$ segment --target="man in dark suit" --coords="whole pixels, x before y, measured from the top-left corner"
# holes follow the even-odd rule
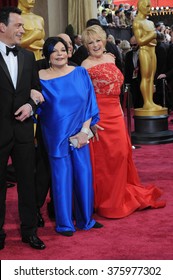
[[[130,84],[130,90],[132,97],[133,108],[139,108],[143,106],[143,100],[142,95],[140,89],[141,76],[140,72],[139,59],[139,47],[136,40],[134,36],[132,36],[130,40],[131,47],[131,51],[127,52],[126,55],[125,59],[124,78],[124,83],[126,84]]]
[[[171,110],[173,110],[173,78],[173,24],[171,27],[171,41],[168,47],[167,54],[167,64],[166,71],[159,74],[157,78],[158,80],[161,79],[166,79],[168,86],[168,104],[165,105]]]
[[[169,45],[169,44],[164,41],[164,36],[163,39],[159,39],[157,40],[157,44],[155,50],[156,54],[157,64],[154,82],[156,86],[156,91],[153,96],[153,99],[156,104],[163,106],[168,105],[169,107],[166,91],[166,86],[165,89],[165,96],[163,96],[164,90],[163,89],[164,84],[162,79],[157,79],[158,76],[163,73],[166,73],[167,69],[167,56]],[[164,104],[166,102],[168,104]],[[165,102],[163,101],[165,100]]]
[[[21,225],[21,230],[22,242],[27,243],[33,248],[38,249],[44,249],[46,245],[37,237],[37,222],[36,211],[35,190],[34,179],[35,157],[34,136],[33,121],[31,117],[35,104],[30,97],[32,90],[40,90],[39,78],[36,70],[34,54],[31,52],[16,46],[20,44],[22,36],[24,32],[21,11],[15,7],[5,7],[0,10],[0,129],[1,133],[0,142],[0,249],[4,249],[6,234],[3,227],[5,221],[6,197],[6,169],[9,156],[11,156],[16,173],[18,194],[18,206]]]

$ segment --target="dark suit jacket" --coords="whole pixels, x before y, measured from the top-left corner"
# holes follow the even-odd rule
[[[39,80],[38,74],[36,70],[34,55],[33,53],[24,49],[19,48],[18,57],[18,77],[16,89],[14,87],[6,64],[0,52],[0,129],[1,133],[0,142],[0,149],[14,138],[18,141],[25,143],[33,141],[33,122],[32,118],[28,118],[23,122],[16,121],[14,115],[15,111],[21,106],[27,103],[31,104],[32,108],[34,105],[34,103],[30,97],[30,90],[33,89],[41,90]]]
[[[157,79],[158,75],[159,75],[163,73],[166,73],[167,69],[167,56],[168,48],[166,43],[162,42],[158,42],[156,47],[155,50],[156,54],[157,62],[156,77]]]
[[[167,56],[167,69],[166,76],[169,84],[172,90],[173,88],[173,43],[170,43]]]
[[[133,79],[132,80],[134,68],[133,59],[133,51],[130,51],[126,53],[125,61],[124,74],[125,80],[124,78],[124,83],[126,84],[130,84],[130,91],[132,95],[133,104],[134,108],[138,108],[143,106],[143,99],[141,94],[140,87],[141,78],[139,60],[138,61],[138,66],[139,70],[138,71],[137,78]]]
[[[124,83],[127,84],[131,84],[132,82],[133,73],[134,69],[133,58],[133,51],[130,51],[126,53],[125,62],[124,77]],[[137,78],[140,80],[141,80],[140,71],[140,69],[139,70]],[[140,68],[139,63],[139,59],[138,61],[138,64],[139,68]]]

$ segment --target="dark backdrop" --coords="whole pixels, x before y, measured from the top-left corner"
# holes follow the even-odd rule
[[[153,21],[155,23],[160,21],[164,23],[165,25],[169,26],[173,25],[173,14],[166,14],[162,15],[153,15],[148,18]]]
[[[0,0],[0,8],[4,6],[17,6],[18,2],[18,0]]]

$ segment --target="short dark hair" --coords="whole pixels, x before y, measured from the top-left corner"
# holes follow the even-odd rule
[[[108,10],[104,9],[100,12],[102,13],[107,12],[107,11]]]
[[[75,34],[73,38],[76,39],[78,38],[79,34]]]
[[[161,26],[165,23],[158,21],[160,22],[156,22],[155,25],[156,28]]]
[[[120,10],[116,10],[115,13],[115,15],[119,14],[121,11]]]
[[[97,25],[101,26],[101,25],[99,20],[95,18],[93,18],[89,19],[86,23],[86,27],[89,27],[93,25]]]
[[[0,9],[0,22],[5,24],[7,26],[9,22],[9,17],[10,13],[14,13],[20,15],[21,15],[22,11],[18,8],[16,7],[10,6],[8,7],[4,7]]]
[[[47,38],[43,46],[43,54],[48,61],[49,61],[49,60],[51,53],[55,52],[54,51],[54,46],[59,42],[61,42],[65,47],[67,54],[68,52],[68,47],[66,41],[59,37],[50,37],[48,38]]]

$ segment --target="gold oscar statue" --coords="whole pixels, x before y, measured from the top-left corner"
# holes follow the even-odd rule
[[[25,32],[23,36],[21,46],[29,50],[33,51],[35,56],[36,60],[42,59],[42,49],[44,42],[45,33],[44,28],[44,21],[42,17],[34,14],[31,11],[34,6],[35,2],[35,0],[18,0],[18,7],[22,12],[22,17],[24,21],[24,28]]]
[[[164,108],[158,105],[153,102],[154,82],[154,77],[156,70],[157,61],[156,60],[155,47],[157,43],[157,38],[161,38],[163,36],[160,32],[156,31],[155,27],[153,22],[147,19],[147,16],[150,15],[150,11],[151,5],[150,0],[138,0],[137,7],[138,12],[134,20],[133,25],[133,31],[136,39],[139,45],[139,56],[141,75],[141,83],[140,87],[144,102],[143,108],[135,109],[135,115],[158,115],[167,113],[167,108]]]

